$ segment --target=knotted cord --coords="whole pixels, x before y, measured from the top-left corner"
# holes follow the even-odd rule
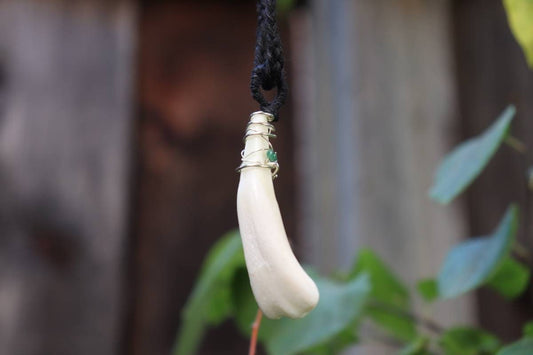
[[[254,65],[251,76],[251,81],[250,86],[253,98],[258,102],[262,111],[270,113],[274,116],[274,121],[278,120],[278,111],[285,101],[288,93],[288,86],[285,77],[283,51],[278,26],[276,20],[276,0],[258,0],[257,4],[258,26],[257,24],[256,42],[254,58]],[[262,90],[267,91],[276,89],[276,93],[272,101],[268,101],[263,94]]]

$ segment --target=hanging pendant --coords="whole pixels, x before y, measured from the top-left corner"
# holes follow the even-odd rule
[[[260,308],[267,317],[274,319],[284,316],[292,318],[302,318],[318,304],[319,293],[315,284],[302,268],[292,251],[287,238],[273,187],[273,180],[277,175],[278,167],[277,156],[269,140],[274,137],[273,115],[258,110],[251,115],[245,135],[245,147],[241,154],[243,163],[236,169],[241,173],[237,196],[237,208],[239,225],[250,282],[256,300]]]

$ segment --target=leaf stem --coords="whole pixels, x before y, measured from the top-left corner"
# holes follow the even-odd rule
[[[412,321],[419,325],[424,327],[434,333],[439,334],[444,331],[444,327],[438,324],[434,321],[417,314],[408,311],[379,301],[374,300],[369,302],[368,307],[380,310]]]
[[[512,252],[518,257],[520,261],[524,262],[529,268],[533,268],[533,258],[528,248],[521,244],[515,241],[512,246]]]
[[[530,253],[528,249],[526,247],[519,243],[515,241],[515,242],[512,247],[512,251],[514,252],[520,257],[527,260],[531,261],[532,258]]]
[[[394,338],[387,335],[381,334],[374,331],[369,331],[365,334],[361,334],[362,336],[360,337],[359,344],[368,345],[372,346],[378,344],[392,349],[397,350],[402,348],[402,343]]]
[[[527,148],[525,144],[521,141],[515,137],[508,135],[505,139],[505,143],[520,153],[526,153]]]
[[[250,342],[249,355],[255,355],[256,353],[257,342],[258,334],[262,317],[262,312],[259,308],[254,322],[252,326],[252,331],[251,338]]]

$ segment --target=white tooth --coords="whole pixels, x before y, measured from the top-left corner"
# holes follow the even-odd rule
[[[237,206],[239,225],[250,282],[256,300],[260,308],[267,317],[274,319],[284,316],[292,318],[302,318],[318,304],[319,293],[315,284],[302,268],[295,257],[288,242],[274,191],[271,170],[264,167],[244,167],[241,171],[240,181],[237,196]],[[270,147],[267,135],[248,135],[245,141],[245,149],[243,155],[247,162],[267,162],[266,152]],[[267,134],[269,128],[263,124],[268,122],[269,115],[262,112],[252,114],[249,128],[255,132]]]

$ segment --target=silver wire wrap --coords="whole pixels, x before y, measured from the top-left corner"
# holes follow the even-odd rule
[[[255,111],[250,116],[250,120],[247,125],[245,133],[243,138],[243,142],[246,143],[246,139],[251,136],[258,136],[265,140],[268,144],[268,149],[261,149],[250,152],[245,156],[245,148],[241,152],[241,164],[235,170],[240,173],[244,168],[253,167],[267,168],[271,170],[272,178],[274,179],[278,176],[279,166],[277,161],[272,162],[268,158],[266,153],[270,150],[273,151],[273,147],[269,139],[278,137],[272,132],[275,132],[275,127],[270,122],[274,121],[274,116],[272,114],[261,111]],[[264,160],[250,160],[248,156],[261,151],[265,151]],[[252,117],[257,114],[264,114],[267,118],[268,122],[252,122]],[[262,126],[267,128],[266,132],[262,132],[254,129],[254,125]]]

